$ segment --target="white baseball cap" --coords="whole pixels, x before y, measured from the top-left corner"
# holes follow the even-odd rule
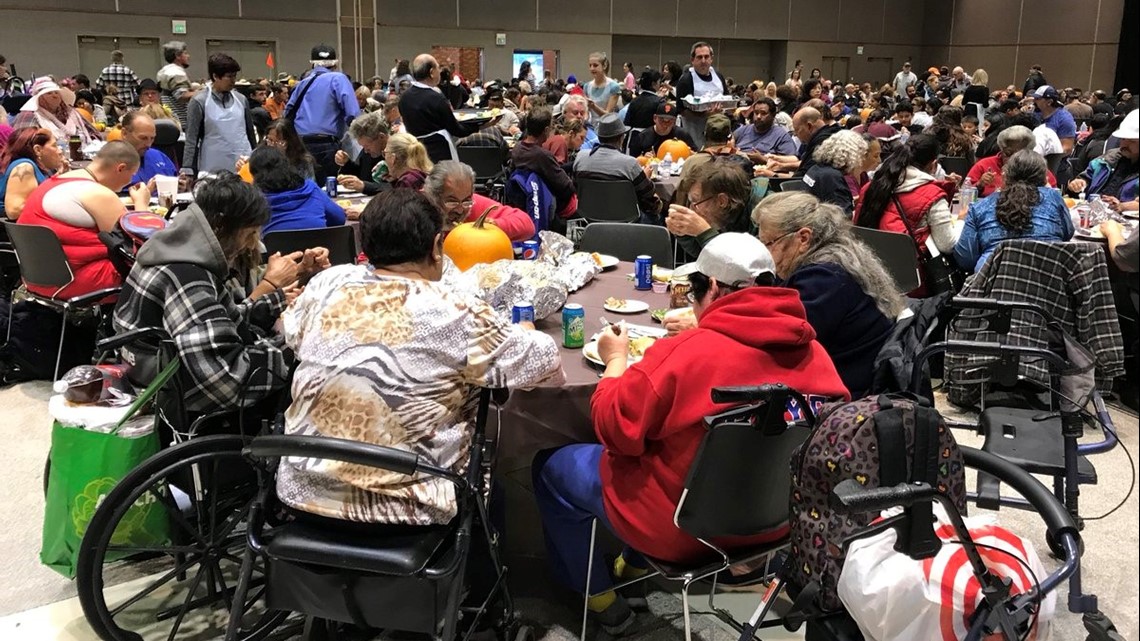
[[[683,265],[674,270],[673,276],[687,276],[697,272],[714,279],[726,286],[743,286],[752,284],[759,275],[765,273],[775,275],[776,271],[773,259],[767,247],[755,236],[744,233],[721,233],[708,242],[701,251],[697,261]]]
[[[1134,110],[1127,114],[1120,126],[1112,135],[1121,139],[1128,139],[1133,140],[1140,139],[1140,110]]]

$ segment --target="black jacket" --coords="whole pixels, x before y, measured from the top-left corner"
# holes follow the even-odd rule
[[[447,97],[438,91],[413,85],[402,94],[399,103],[399,110],[406,132],[418,138],[442,130],[447,130],[455,141],[478,131],[478,125],[457,122]],[[450,158],[450,150],[446,141],[434,135],[431,139],[424,141],[429,156],[434,163]]]
[[[682,141],[692,149],[696,146],[691,136],[683,130],[675,126],[669,134],[662,136],[657,134],[651,126],[635,134],[629,145],[629,154],[636,157],[648,151],[655,153],[662,142],[675,138]]]
[[[815,163],[812,157],[816,148],[832,135],[842,129],[837,123],[829,126],[825,126],[814,133],[807,143],[800,148],[800,156],[801,164],[795,175],[802,178]]]
[[[628,106],[624,120],[624,124],[631,127],[642,129],[653,127],[653,117],[659,104],[664,100],[652,92],[642,91],[632,100]]]
[[[842,208],[850,217],[855,209],[851,191],[841,171],[829,165],[821,164],[814,164],[805,174],[803,178],[804,183],[808,186],[809,192],[823,202],[834,204]]]

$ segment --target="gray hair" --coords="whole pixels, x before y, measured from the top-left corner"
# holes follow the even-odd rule
[[[124,53],[120,50],[115,50],[111,52],[111,59],[113,63],[118,63],[120,64],[124,62]]]
[[[354,119],[349,128],[349,133],[354,139],[367,138],[376,138],[382,135],[390,135],[390,127],[383,114],[379,111],[366,113]]]
[[[588,99],[584,95],[576,94],[572,94],[568,96],[566,101],[566,105],[573,103],[580,103],[588,107]]]
[[[182,41],[170,41],[162,45],[163,57],[167,63],[173,63],[180,54],[187,50],[187,44]]]
[[[811,245],[805,253],[797,258],[791,271],[807,265],[829,263],[836,264],[847,272],[867,295],[874,300],[879,311],[890,319],[895,319],[905,306],[903,297],[898,291],[896,284],[874,252],[853,235],[850,219],[838,206],[822,202],[807,192],[776,193],[761,201],[752,212],[752,219],[757,226],[765,224],[773,228],[778,235],[789,234],[806,227],[812,231]]]
[[[840,130],[829,137],[813,152],[813,160],[817,163],[828,165],[838,169],[846,175],[857,174],[862,167],[867,153],[868,144],[861,135],[849,130]]]
[[[474,184],[476,176],[473,168],[462,162],[451,160],[445,160],[436,164],[425,180],[422,191],[426,196],[438,206],[440,206],[444,185],[448,179],[457,177],[463,179],[469,180]]]
[[[1005,129],[1000,132],[997,137],[997,144],[1000,150],[1007,155],[1012,155],[1012,154],[1025,149],[1033,149],[1036,144],[1036,139],[1032,131],[1027,127],[1020,125],[1016,125]]]

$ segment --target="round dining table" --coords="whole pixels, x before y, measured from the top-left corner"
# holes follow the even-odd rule
[[[500,468],[508,471],[528,466],[534,454],[541,450],[573,443],[596,442],[590,415],[590,400],[603,368],[587,360],[580,349],[562,347],[561,311],[535,322],[536,329],[553,337],[560,348],[566,382],[558,386],[541,386],[528,390],[512,390],[509,399],[500,410],[501,427],[498,456]],[[579,290],[570,294],[567,302],[581,304],[585,311],[586,341],[603,328],[602,317],[613,324],[623,320],[632,325],[655,326],[649,311],[632,314],[615,314],[604,309],[605,299],[612,297],[647,302],[650,310],[669,307],[669,295],[636,290],[632,279],[633,263],[621,262],[615,267],[602,273]]]

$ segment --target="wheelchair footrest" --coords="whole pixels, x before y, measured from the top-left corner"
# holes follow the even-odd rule
[[[1064,441],[1060,416],[1050,416],[1042,410],[995,407],[986,409],[980,416],[979,427],[985,438],[982,450],[1001,457],[1031,473],[1056,477],[1065,475]],[[1078,456],[1078,478],[1080,484],[1097,484],[1097,474],[1093,464],[1084,456]]]

